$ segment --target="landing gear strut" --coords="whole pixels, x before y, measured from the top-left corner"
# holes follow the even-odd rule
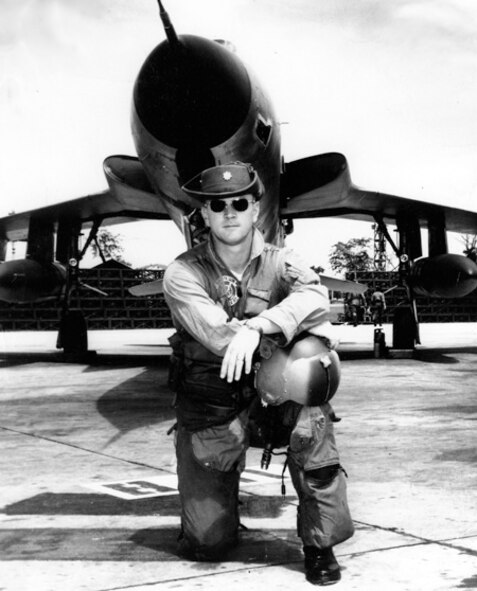
[[[62,308],[56,348],[63,349],[65,359],[69,361],[83,361],[95,355],[95,351],[88,351],[88,337],[86,320],[82,310],[70,310],[71,294],[73,290],[84,287],[104,296],[108,295],[98,289],[84,284],[79,277],[79,264],[91,242],[95,240],[102,220],[98,219],[94,222],[85,245],[80,253],[78,242],[82,224],[63,219],[59,225],[58,237],[57,258],[66,266],[66,279],[61,298],[61,304]]]
[[[396,308],[393,321],[393,349],[414,349],[416,341],[417,327],[413,311],[410,307],[405,306]]]
[[[62,348],[66,357],[81,357],[87,354],[88,350],[88,338],[86,321],[83,314],[80,310],[63,310],[60,322],[57,344],[57,348]]]

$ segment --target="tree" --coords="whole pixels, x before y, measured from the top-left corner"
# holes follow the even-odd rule
[[[315,266],[311,266],[311,268],[315,273],[319,274],[324,272],[324,267],[317,265],[313,265]]]
[[[350,273],[355,273],[361,271],[368,271],[372,269],[373,263],[373,259],[369,253],[369,249],[371,238],[354,238],[345,242],[339,242],[333,245],[329,258],[330,265],[332,270],[343,274]]]
[[[110,259],[113,259],[126,265],[130,266],[128,262],[123,259],[123,247],[121,244],[121,239],[119,235],[113,233],[106,229],[99,230],[95,240],[91,244],[91,248],[93,256],[101,258],[103,262]]]
[[[461,237],[461,239],[464,244],[464,248],[463,253],[469,258],[475,262],[477,262],[477,235],[463,234]]]

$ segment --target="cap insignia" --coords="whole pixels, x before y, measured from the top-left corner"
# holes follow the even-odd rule
[[[222,176],[224,180],[229,181],[232,177],[232,175],[230,171],[225,171]]]

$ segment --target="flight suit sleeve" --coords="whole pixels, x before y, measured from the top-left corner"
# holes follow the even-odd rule
[[[203,284],[199,275],[184,262],[176,260],[168,266],[164,274],[163,283],[164,296],[171,312],[173,322],[175,327],[184,329],[214,354],[223,356],[230,341],[241,327],[241,323],[235,318],[229,319],[223,307],[209,296]]]
[[[297,253],[290,249],[283,249],[278,268],[279,280],[282,290],[288,294],[282,301],[260,314],[260,316],[266,318],[280,327],[288,344],[299,332],[313,330],[314,334],[318,334],[315,329],[321,325],[325,326],[329,325],[328,318],[330,307],[327,287],[321,285],[319,276],[309,267]]]

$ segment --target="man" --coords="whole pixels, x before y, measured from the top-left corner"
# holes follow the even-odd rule
[[[350,319],[354,326],[356,326],[364,321],[364,315],[366,308],[366,299],[360,294],[354,293],[350,295],[348,302],[349,302],[349,313]]]
[[[374,326],[378,325],[382,325],[384,312],[386,310],[386,306],[385,295],[382,290],[380,286],[378,285],[373,293],[371,297],[371,303],[370,307],[371,311],[372,319]]]
[[[266,244],[256,227],[263,187],[256,171],[248,164],[235,163],[209,168],[184,185],[183,190],[204,202],[201,212],[210,232],[205,242],[179,256],[165,271],[164,292],[177,332],[171,342],[177,362],[177,426],[176,448],[179,489],[182,507],[182,529],[179,544],[180,554],[195,560],[220,560],[238,541],[238,489],[249,437],[250,409],[257,397],[253,384],[252,366],[262,335],[277,335],[285,345],[304,331],[325,332],[329,307],[327,291],[319,282],[319,277],[290,250]],[[304,407],[292,403],[291,442],[288,454],[289,469],[299,497],[299,535],[304,543],[306,579],[315,584],[330,584],[340,579],[340,569],[331,548],[354,534],[346,499],[346,486],[333,435],[333,413],[329,404],[319,407]]]

